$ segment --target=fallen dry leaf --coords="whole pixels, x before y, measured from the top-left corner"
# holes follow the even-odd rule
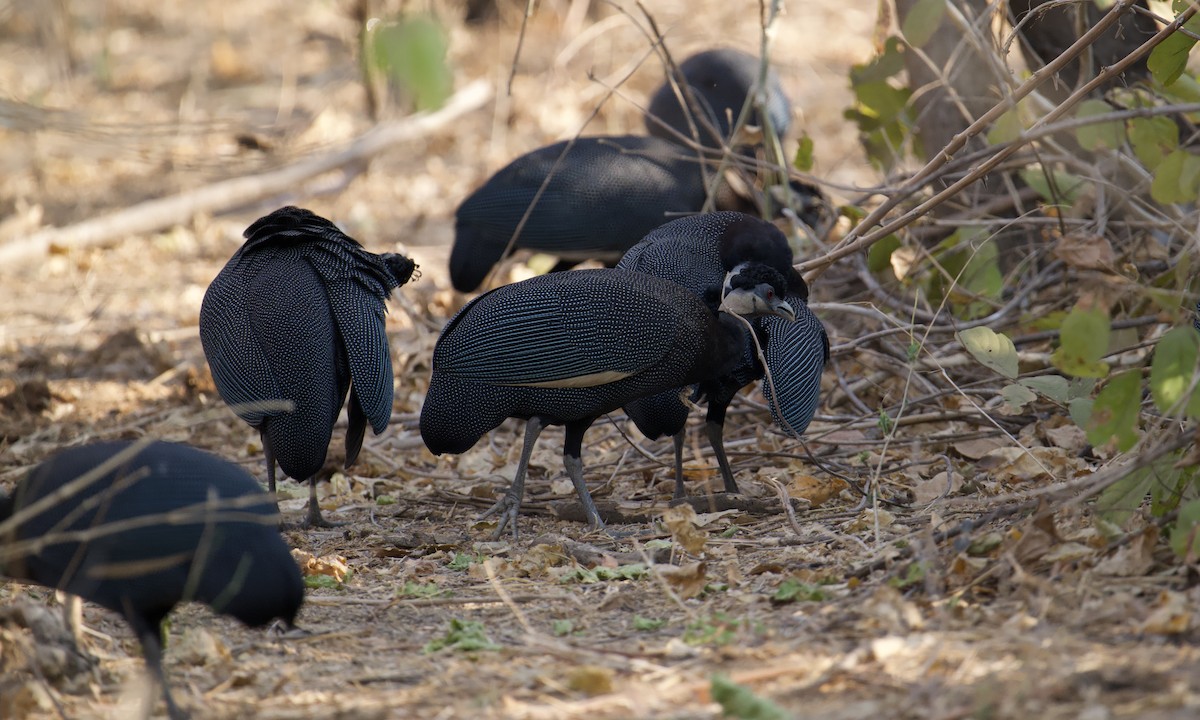
[[[839,494],[849,486],[844,480],[834,477],[817,478],[807,475],[797,475],[787,487],[787,491],[790,497],[804,499],[810,502],[813,508],[817,507]]]
[[[945,495],[951,494],[961,489],[965,478],[957,472],[952,473],[948,482],[946,471],[941,471],[931,478],[918,481],[913,489],[914,503],[923,504],[931,502]]]
[[[1178,635],[1188,631],[1192,627],[1193,619],[1193,613],[1187,595],[1166,589],[1159,596],[1157,600],[1157,606],[1151,613],[1139,626],[1140,632],[1164,635]]]
[[[570,669],[567,679],[567,686],[571,689],[591,697],[611,693],[614,687],[614,671],[609,668],[591,665],[584,665]]]
[[[1116,258],[1112,245],[1106,238],[1100,235],[1079,233],[1069,233],[1060,239],[1052,253],[1058,258],[1074,268],[1097,270],[1111,270],[1114,265]]]
[[[666,580],[675,592],[683,599],[689,599],[697,596],[703,591],[707,584],[706,567],[704,562],[693,562],[682,566],[666,565],[655,565],[653,569],[661,577]]]
[[[306,576],[313,576],[322,575],[331,577],[339,583],[344,581],[349,572],[345,557],[334,555],[328,555],[317,557],[310,553],[299,549],[292,549],[292,556],[300,567],[302,573]]]
[[[697,516],[691,505],[681,504],[664,510],[663,521],[672,535],[672,539],[691,555],[697,555],[702,552],[708,539],[708,533],[700,528]]]

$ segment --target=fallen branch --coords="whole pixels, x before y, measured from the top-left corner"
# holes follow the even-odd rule
[[[130,235],[142,234],[186,222],[198,213],[215,213],[279,194],[314,177],[370,158],[393,145],[423,137],[445,126],[457,118],[482,106],[491,98],[492,88],[486,81],[478,80],[459,91],[440,110],[378,125],[340,149],[265,173],[221,181],[173,196],[156,199],[66,227],[45,229],[20,240],[0,245],[0,265],[29,260],[43,255],[52,247],[82,248]]]

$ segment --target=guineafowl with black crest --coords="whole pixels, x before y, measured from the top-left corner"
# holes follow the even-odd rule
[[[174,720],[187,717],[171,696],[162,662],[162,622],[178,603],[198,601],[255,628],[279,618],[291,628],[305,596],[300,572],[278,530],[279,516],[273,500],[245,470],[206,452],[174,443],[141,441],[98,443],[64,450],[44,461],[19,481],[11,497],[0,497],[0,575],[68,592],[124,616],[140,641],[147,665]]]
[[[629,136],[581,137],[544,147],[516,158],[465,199],[456,210],[455,239],[449,262],[451,282],[461,293],[475,290],[511,247],[559,256],[563,268],[590,258],[613,265],[627,249],[648,232],[678,215],[699,212],[707,198],[707,182],[713,173],[689,150],[661,138]],[[741,202],[723,184],[717,195],[717,207],[741,207]]]
[[[704,153],[685,145],[694,132],[669,83],[658,90],[645,119],[652,137],[628,135],[577,138],[543,147],[514,159],[468,196],[456,210],[455,237],[449,264],[452,285],[462,293],[476,290],[499,261],[516,248],[558,256],[560,271],[588,259],[612,265],[648,232],[679,216],[700,212],[705,208],[710,189],[715,192],[711,207],[717,210],[753,211],[756,201],[723,180],[714,182],[722,161],[713,149],[728,141],[732,126],[725,118],[731,108],[735,120],[757,78],[758,60],[737,50],[716,50],[697,54],[680,65],[681,73],[707,121],[699,124]],[[789,195],[800,220],[816,229],[827,212],[827,201],[817,187],[793,179]],[[790,122],[791,106],[775,76],[770,74],[768,109],[774,127],[782,136]]]
[[[758,57],[733,48],[719,48],[694,53],[678,65],[679,74],[674,85],[669,79],[660,86],[651,98],[645,117],[646,128],[651,135],[678,142],[697,139],[703,147],[716,148],[736,140],[733,136],[735,125],[755,87],[761,70]],[[773,68],[768,68],[764,92],[766,116],[774,133],[782,138],[790,128],[792,107]],[[746,125],[763,127],[763,117],[752,104],[746,119]],[[691,93],[684,92],[684,84]]]
[[[327,525],[316,500],[316,475],[323,468],[336,419],[349,393],[345,467],[357,459],[368,423],[377,435],[387,427],[392,413],[393,373],[385,327],[386,301],[392,291],[409,280],[417,266],[403,254],[372,254],[329,221],[309,211],[288,206],[255,221],[245,232],[246,240],[213,281],[204,296],[200,316],[200,337],[218,391],[239,417],[261,433],[270,490],[275,491],[275,462],[289,477],[310,483],[307,525]]]
[[[739,212],[719,212],[678,219],[654,231],[625,255],[617,267],[645,272],[682,285],[701,297],[723,278],[755,268],[767,268],[786,277],[785,299],[795,312],[795,322],[783,322],[767,315],[750,323],[756,338],[751,337],[749,328],[743,334],[741,361],[729,373],[699,386],[695,395],[707,398],[706,434],[715,454],[726,492],[739,491],[722,442],[727,408],[739,390],[770,372],[771,382],[764,382],[764,393],[777,424],[796,436],[806,429],[816,410],[822,373],[829,356],[829,341],[824,327],[807,306],[808,287],[792,266],[793,258],[786,236],[771,223]],[[632,401],[624,407],[628,415],[649,439],[673,435],[675,455],[675,498],[684,497],[682,451],[688,408],[677,389]],[[766,369],[759,359],[755,338],[764,350]]]
[[[778,272],[735,273],[717,280],[707,302],[680,285],[643,273],[614,269],[557,272],[498,288],[473,299],[446,325],[434,349],[431,380],[421,412],[420,428],[423,441],[434,454],[467,452],[484,435],[510,417],[527,420],[522,452],[513,482],[506,495],[484,515],[498,515],[497,537],[510,525],[515,536],[529,458],[540,431],[547,425],[565,425],[564,464],[591,528],[603,525],[583,478],[581,445],[585,432],[598,417],[640,397],[726,375],[741,362],[744,344],[742,326],[730,313],[748,317],[775,315],[790,319],[794,312],[782,298],[786,283]]]

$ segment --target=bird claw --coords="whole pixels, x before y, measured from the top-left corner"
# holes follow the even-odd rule
[[[325,528],[330,528],[343,527],[347,523],[338,523],[325,519],[316,503],[309,501],[307,516],[301,527],[306,528],[318,527]]]
[[[511,527],[512,535],[515,541],[518,537],[517,519],[521,500],[508,492],[500,500],[478,517],[479,521],[495,515],[497,520],[497,526],[492,536],[493,541],[501,538],[506,527]]]

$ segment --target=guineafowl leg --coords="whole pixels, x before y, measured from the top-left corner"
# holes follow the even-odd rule
[[[585,482],[583,478],[581,454],[582,439],[592,420],[576,422],[566,425],[563,460],[566,471],[571,480],[591,529],[599,529],[605,527],[603,523]]]
[[[175,702],[171,694],[162,662],[162,654],[161,623],[151,623],[147,625],[140,622],[133,622],[143,649],[145,661],[155,683],[162,691],[167,708],[168,716],[173,720],[188,720],[188,714],[181,709]],[[148,697],[143,717],[150,718],[152,714],[154,703],[154,687]]]
[[[317,478],[314,476],[309,479],[310,495],[307,510],[307,515],[304,526],[307,527],[323,527],[327,528],[340,527],[345,523],[335,523],[324,518],[321,512],[316,491]]]
[[[732,399],[732,393],[721,403],[722,397],[710,398],[706,420],[706,434],[715,454],[722,476],[726,492],[738,493],[739,489],[734,479],[726,454],[723,443],[723,430],[726,412],[729,403]]]
[[[480,516],[481,520],[495,514],[497,515],[498,525],[493,535],[493,539],[498,539],[502,534],[506,526],[510,525],[514,539],[518,537],[517,517],[523,496],[526,473],[530,455],[544,424],[540,418],[534,417],[527,421],[522,452],[512,485],[502,499]]]
[[[686,433],[686,428],[681,430],[673,436],[674,451],[675,459],[675,487],[673,495],[673,499],[677,500],[685,497],[686,493],[684,485],[684,478],[682,457]]]
[[[275,462],[275,457],[267,437],[265,431],[261,431],[260,436],[267,467],[268,488],[271,493],[275,493],[276,489]]]

